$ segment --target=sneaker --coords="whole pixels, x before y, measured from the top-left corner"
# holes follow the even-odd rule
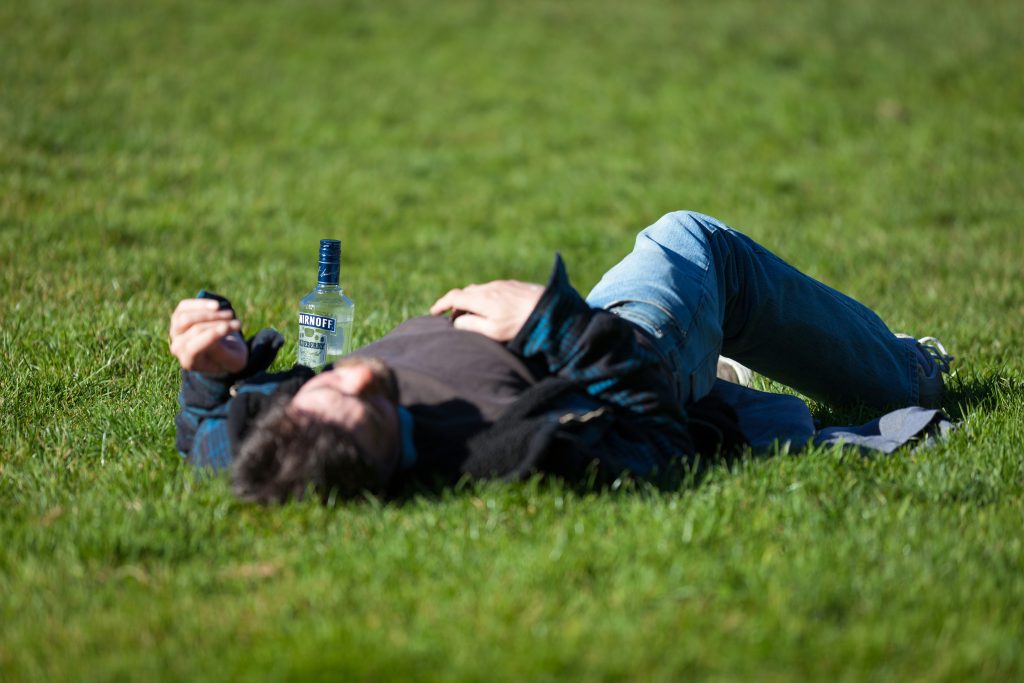
[[[956,358],[949,354],[942,343],[934,337],[924,337],[917,339],[909,335],[896,333],[896,337],[912,345],[918,357],[919,393],[919,404],[925,407],[932,408],[938,407],[943,397],[945,388],[943,375],[950,372],[950,363]]]
[[[751,386],[753,373],[750,369],[734,360],[720,355],[717,365],[717,376],[719,379],[746,387]]]

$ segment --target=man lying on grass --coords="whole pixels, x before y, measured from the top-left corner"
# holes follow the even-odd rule
[[[658,480],[691,467],[699,451],[729,448],[743,442],[740,424],[726,403],[714,400],[720,353],[816,399],[834,405],[862,404],[877,408],[938,404],[950,358],[934,346],[892,333],[877,315],[859,303],[801,273],[747,237],[706,215],[677,211],[639,233],[633,252],[607,273],[585,300],[572,288],[558,256],[546,286],[506,280],[451,290],[431,307],[430,316],[414,318],[318,374],[300,365],[282,373],[265,373],[284,340],[276,331],[264,330],[246,343],[229,302],[204,298],[181,300],[170,320],[171,351],[182,366],[181,413],[176,417],[178,450],[195,465],[232,470],[234,491],[243,499],[262,502],[283,501],[312,490],[324,497],[348,498],[368,492],[384,496],[414,481],[453,481],[463,476],[521,478],[536,472],[609,481],[624,474]],[[771,404],[772,395],[745,388],[744,401],[784,412],[789,403]]]

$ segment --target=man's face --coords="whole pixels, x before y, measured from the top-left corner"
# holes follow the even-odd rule
[[[397,466],[399,454],[399,423],[396,406],[398,398],[397,386],[392,370],[379,361],[371,358],[351,358],[340,362],[333,369],[325,371],[304,384],[289,403],[288,412],[300,418],[334,423],[348,430],[384,481],[388,480]]]

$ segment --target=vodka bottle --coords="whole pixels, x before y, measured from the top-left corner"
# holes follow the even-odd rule
[[[332,362],[351,350],[351,335],[354,312],[354,304],[344,293],[339,284],[340,260],[340,241],[325,239],[320,241],[318,276],[316,287],[300,300],[298,313],[299,335],[297,354],[298,363],[318,370],[328,363]]]

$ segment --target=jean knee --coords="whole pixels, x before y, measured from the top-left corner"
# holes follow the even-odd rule
[[[714,234],[728,228],[715,218],[693,211],[674,211],[666,214],[652,225],[642,231],[638,237],[649,240],[680,253],[690,253],[697,249],[702,251],[707,249]]]
[[[677,226],[690,231],[698,230],[707,233],[713,233],[720,230],[728,229],[728,226],[719,220],[711,216],[699,212],[686,210],[681,210],[666,214],[661,220],[666,220]]]

